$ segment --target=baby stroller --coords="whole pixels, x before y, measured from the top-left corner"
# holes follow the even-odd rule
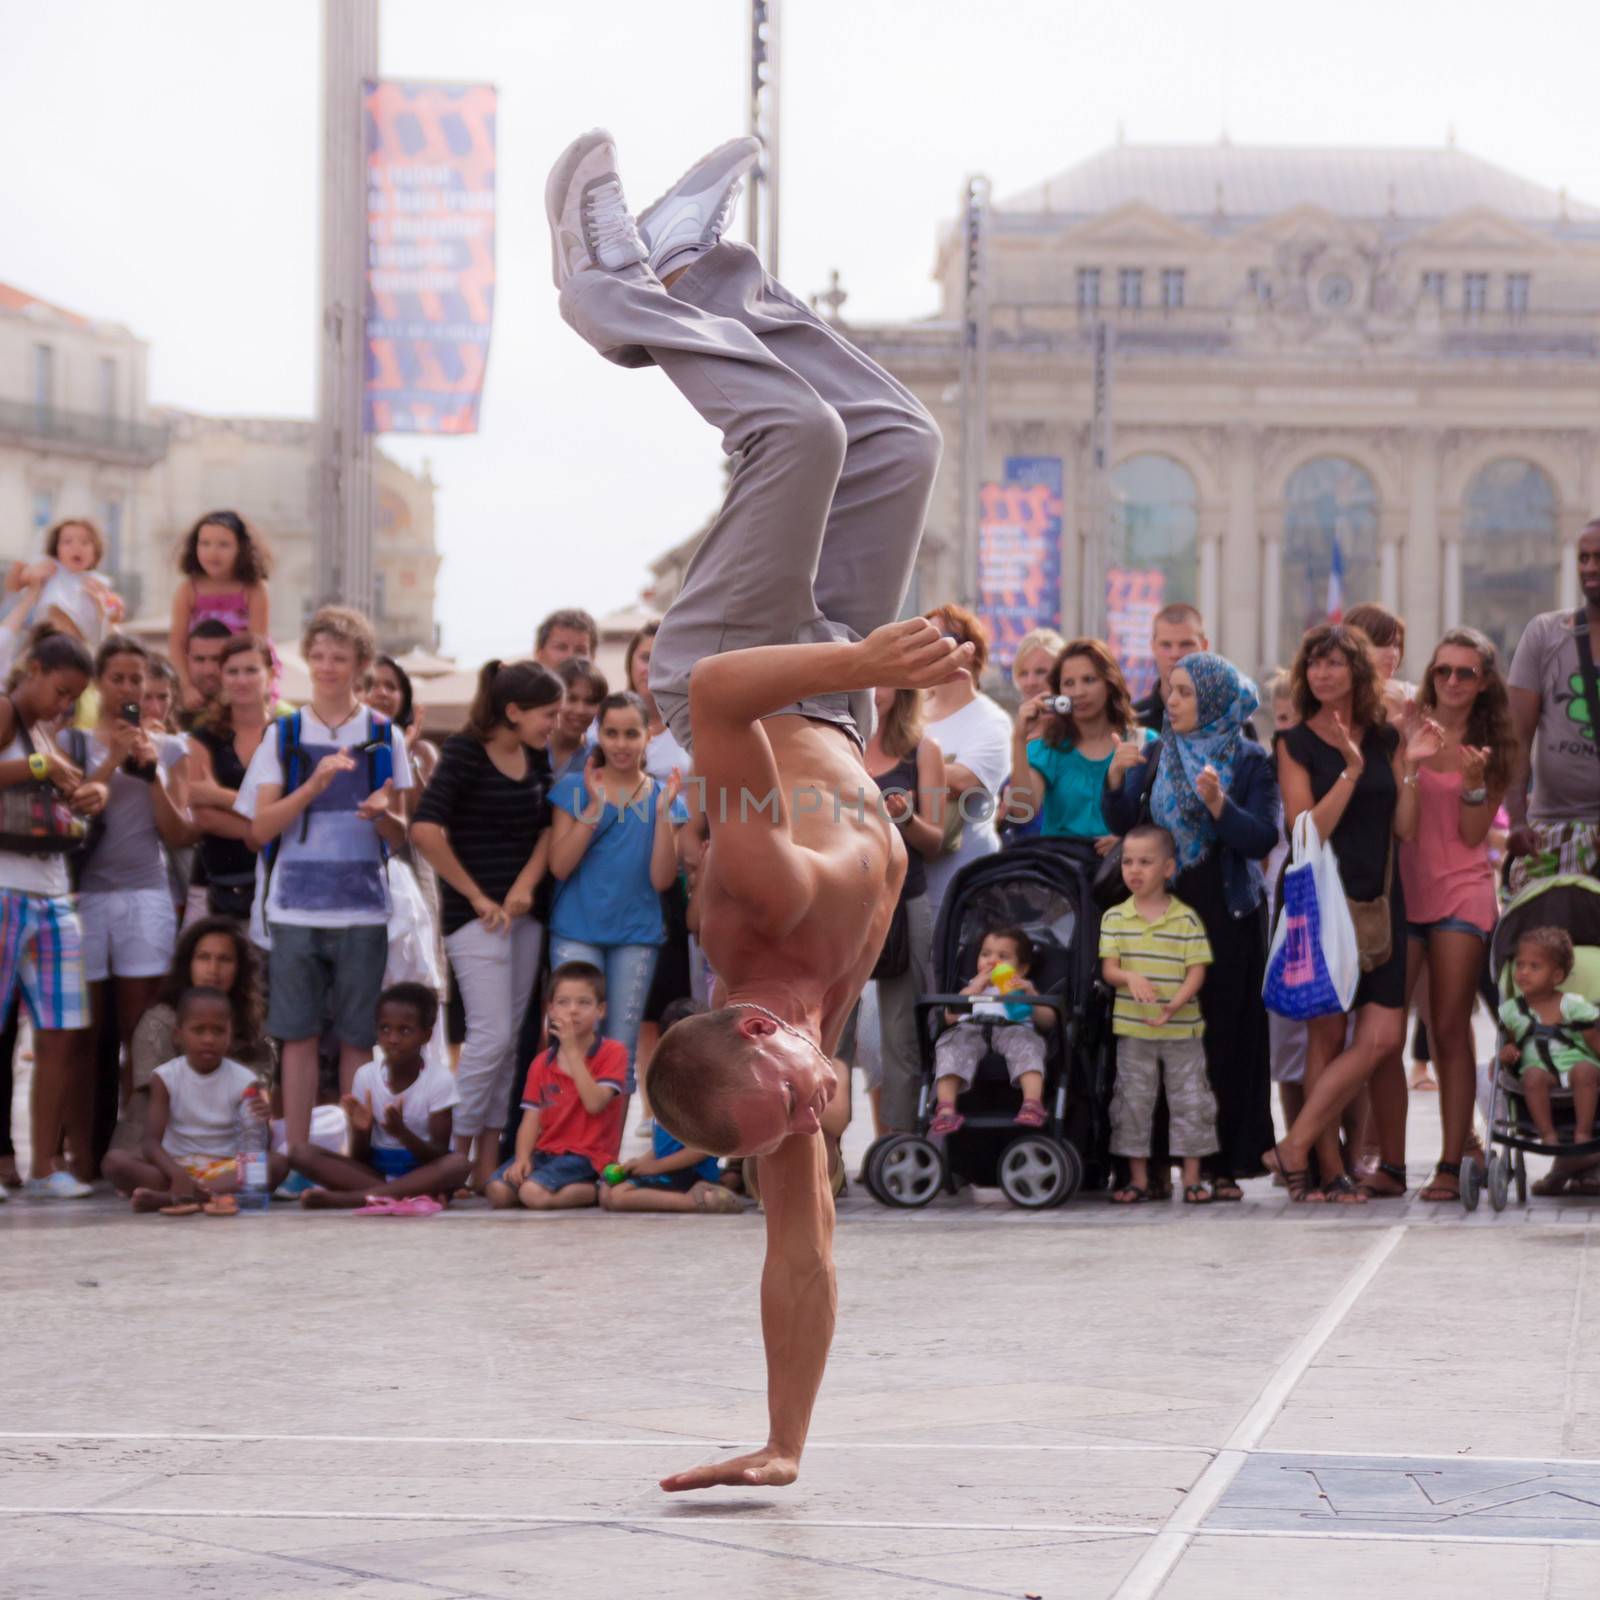
[[[916,1133],[889,1134],[869,1147],[861,1172],[868,1191],[883,1204],[914,1210],[964,1183],[999,1186],[1012,1205],[1039,1210],[1068,1201],[1084,1181],[1086,1159],[1105,1144],[1103,1002],[1095,996],[1098,912],[1089,893],[1092,869],[1051,842],[1036,839],[971,862],[954,879],[943,902],[934,938],[933,969],[939,992],[920,997],[915,1007],[922,1068]],[[926,1133],[935,1109],[935,1041],[944,1027],[943,1011],[970,1011],[972,1000],[956,992],[973,976],[984,931],[1003,924],[1023,927],[1035,946],[1030,980],[1039,993],[1029,1000],[1057,1012],[1056,1026],[1046,1033],[1044,1100],[1048,1120],[1042,1128],[1020,1128],[1012,1121],[1021,1102],[998,1053],[990,1049],[960,1104],[966,1124],[946,1139],[935,1141]]]
[[[1526,932],[1543,925],[1566,928],[1574,944],[1575,965],[1563,988],[1600,1002],[1600,881],[1570,874],[1531,883],[1503,910],[1491,943],[1490,964],[1501,1000],[1515,994],[1512,972],[1517,943]],[[1504,1211],[1514,1182],[1519,1205],[1527,1203],[1526,1153],[1567,1157],[1600,1154],[1600,1136],[1582,1144],[1563,1143],[1553,1147],[1543,1142],[1527,1113],[1517,1073],[1499,1064],[1498,1050],[1507,1040],[1503,1028],[1497,1028],[1495,1054],[1488,1067],[1487,1121],[1489,1153],[1482,1182],[1494,1212]],[[1553,1092],[1553,1117],[1559,1134],[1571,1134],[1573,1119],[1571,1093],[1558,1087]],[[1460,1194],[1467,1211],[1477,1209],[1481,1181],[1475,1163],[1463,1163]]]

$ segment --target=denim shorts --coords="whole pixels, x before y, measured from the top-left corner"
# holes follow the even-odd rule
[[[1486,930],[1460,917],[1446,917],[1431,923],[1408,922],[1407,927],[1409,939],[1425,943],[1431,931],[1471,933],[1486,944],[1491,940],[1491,930]]]
[[[572,1184],[599,1182],[599,1174],[586,1156],[568,1152],[554,1153],[535,1150],[529,1179],[552,1193]],[[503,1182],[510,1163],[506,1162],[494,1174],[494,1179]]]
[[[274,922],[270,926],[272,943],[269,955],[270,994],[266,1032],[279,1040],[292,1041],[319,1038],[330,1016],[340,1043],[370,1050],[376,1041],[376,1009],[388,956],[387,928],[382,924],[324,928]]]

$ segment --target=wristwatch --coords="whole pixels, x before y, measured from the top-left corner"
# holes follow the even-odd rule
[[[1487,786],[1469,790],[1464,790],[1460,797],[1460,804],[1474,806],[1485,804],[1487,798]]]
[[[49,764],[45,756],[38,752],[33,752],[27,758],[28,769],[31,776],[36,780],[41,782],[47,780],[50,771]]]

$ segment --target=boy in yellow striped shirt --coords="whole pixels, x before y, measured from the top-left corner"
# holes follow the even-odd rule
[[[1164,1076],[1169,1115],[1169,1147],[1183,1161],[1184,1203],[1205,1205],[1212,1197],[1200,1178],[1201,1159],[1217,1150],[1217,1104],[1209,1082],[1202,1039],[1203,1023],[1197,997],[1213,955],[1201,922],[1193,910],[1170,893],[1167,887],[1176,865],[1172,835],[1156,825],[1132,828],[1122,842],[1122,876],[1132,898],[1104,914],[1098,948],[1105,982],[1116,990],[1112,1029],[1118,1040],[1116,1085],[1111,1108],[1111,1152],[1129,1160],[1129,1182],[1111,1195],[1116,1204],[1136,1204],[1148,1199],[1151,1130],[1157,1094]]]

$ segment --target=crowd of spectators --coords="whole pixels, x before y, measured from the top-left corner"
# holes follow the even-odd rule
[[[117,628],[121,603],[96,569],[104,543],[80,520],[53,529],[42,561],[13,568],[0,642],[10,680],[0,708],[0,1195],[22,1184],[8,1132],[21,1010],[31,1025],[31,1196],[71,1200],[105,1177],[145,1210],[228,1209],[239,1115],[271,1123],[276,1192],[310,1206],[418,1210],[478,1197],[497,1207],[727,1211],[741,1179],[639,1116],[649,1155],[624,1150],[629,1107],[662,1029],[709,997],[693,890],[709,830],[686,804],[690,763],[649,694],[653,623],[631,640],[619,687],[598,669],[596,624],[580,609],[547,616],[527,660],[486,662],[466,724],[436,747],[424,737],[411,681],[356,611],[326,606],[303,631],[310,700],[282,703],[265,586],[270,554],[233,511],[202,517],[185,540],[167,660]],[[885,949],[839,1053],[866,1070],[874,1128],[952,1136],[985,1039],[997,1037],[1021,1099],[1018,1126],[1040,1127],[1045,1008],[1026,1004],[1032,948],[1022,928],[989,929],[967,991],[987,1030],[952,1012],[928,1058],[915,1003],[936,987],[933,934],[950,883],[969,862],[1035,839],[1080,861],[1107,912],[1094,937],[1117,1040],[1112,1199],[1129,1205],[1168,1195],[1175,1163],[1190,1205],[1233,1201],[1269,1169],[1295,1200],[1357,1204],[1407,1193],[1405,1043],[1413,1019],[1438,1085],[1442,1154],[1421,1198],[1456,1199],[1464,1161],[1478,1159],[1474,1022],[1502,895],[1554,873],[1594,876],[1600,857],[1600,784],[1586,627],[1600,627],[1600,521],[1578,540],[1580,607],[1532,618],[1505,673],[1488,638],[1451,627],[1408,683],[1404,621],[1372,603],[1313,627],[1265,691],[1212,649],[1195,607],[1171,604],[1153,619],[1154,690],[1137,700],[1107,643],[1037,630],[1020,641],[1001,682],[981,619],[953,602],[926,614],[974,652],[971,671],[926,693],[880,687],[863,759],[905,844],[908,868]],[[1261,1000],[1288,839],[1306,813],[1331,848],[1357,919],[1363,970],[1349,1010],[1288,1024]],[[1506,1049],[1555,1026],[1588,1096],[1586,1012],[1558,995],[1561,953],[1549,939],[1525,958],[1533,998]],[[1557,1164],[1547,1189],[1588,1181],[1576,1159]]]

